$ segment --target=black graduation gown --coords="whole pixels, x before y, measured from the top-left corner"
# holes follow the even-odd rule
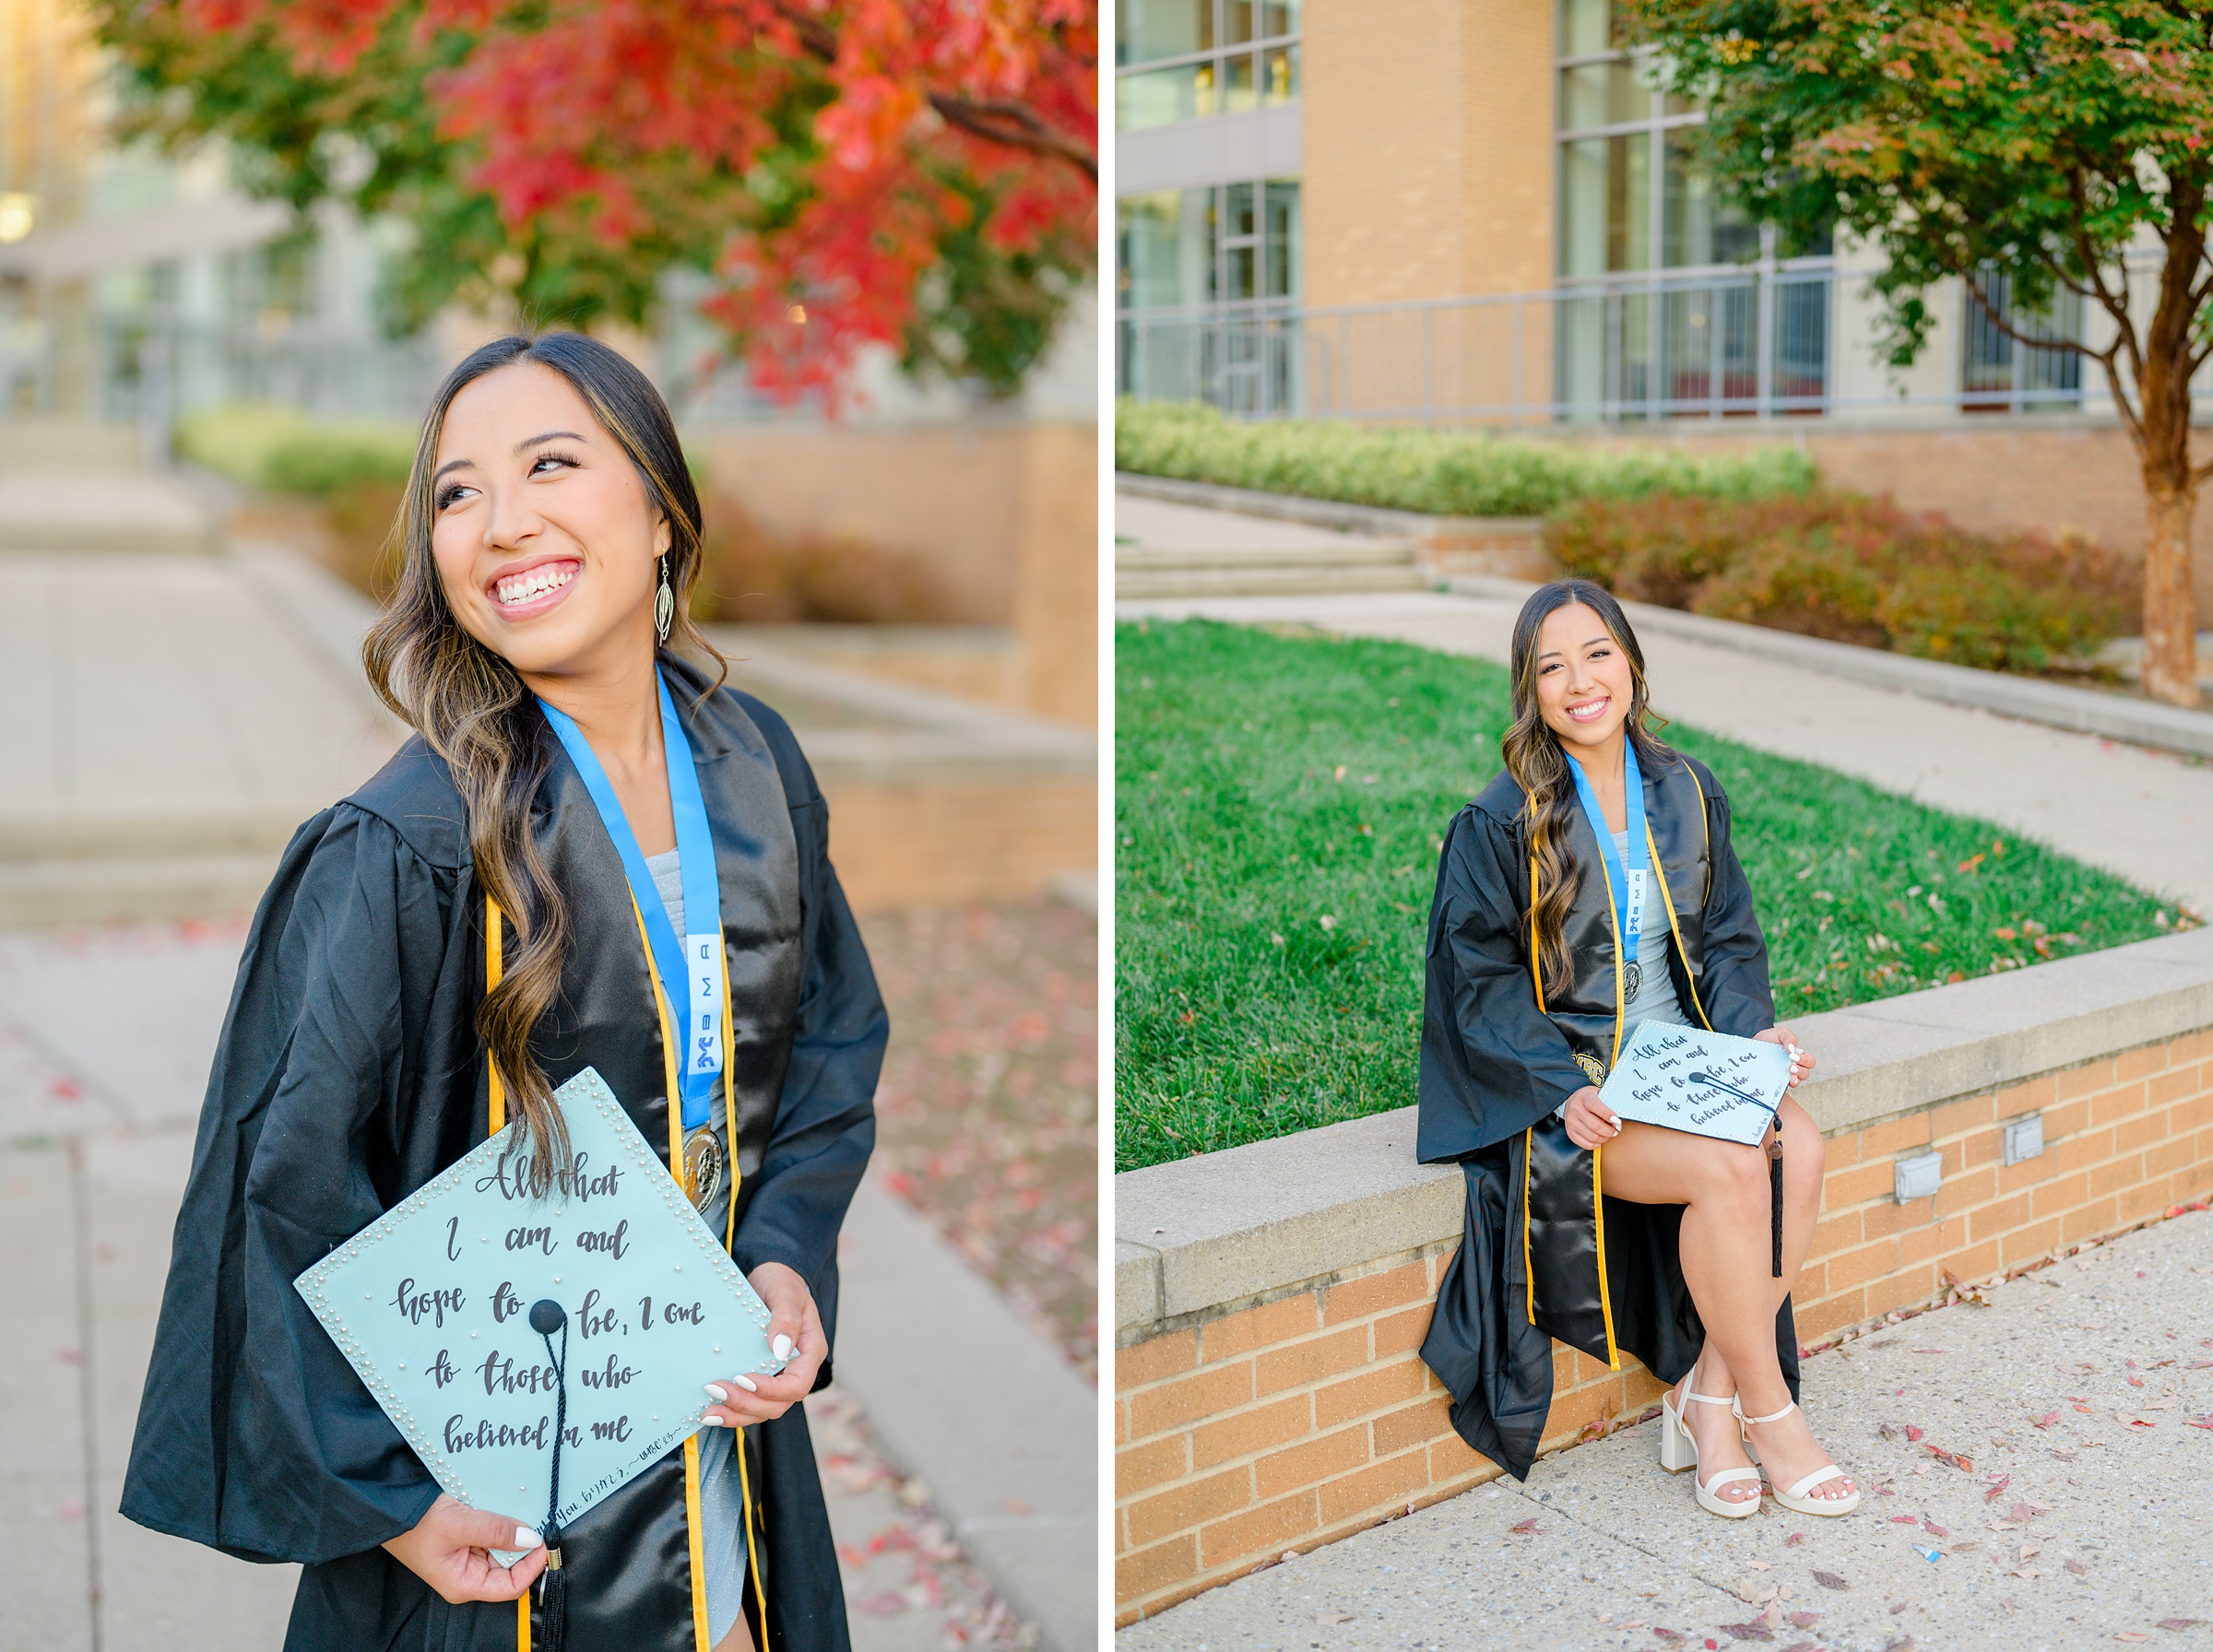
[[[1597,1194],[1599,1154],[1575,1147],[1553,1111],[1575,1091],[1604,1079],[1625,1031],[1617,926],[1597,838],[1579,808],[1568,837],[1582,878],[1565,926],[1575,980],[1546,1002],[1531,964],[1530,916],[1536,878],[1518,784],[1504,771],[1454,818],[1446,833],[1428,928],[1417,1115],[1417,1157],[1425,1163],[1459,1162],[1467,1191],[1464,1238],[1442,1284],[1421,1356],[1452,1395],[1451,1422],[1466,1444],[1521,1479],[1533,1462],[1552,1400],[1552,1346],[1556,1338],[1617,1370],[1624,1349],[1671,1385],[1694,1364],[1705,1336],[1678,1264],[1679,1206],[1647,1206]],[[1714,1031],[1748,1037],[1775,1024],[1765,949],[1747,883],[1730,843],[1727,798],[1705,765],[1681,756],[1639,764],[1659,890],[1648,909],[1670,922],[1668,968],[1679,1004]],[[1777,1352],[1794,1399],[1798,1390],[1797,1344],[1788,1299],[1777,1314]]]
[[[210,1078],[121,1506],[129,1519],[251,1560],[303,1562],[288,1649],[510,1649],[527,1635],[515,1604],[447,1604],[379,1546],[419,1521],[439,1489],[291,1287],[297,1275],[487,1137],[487,1064],[472,1021],[486,986],[486,901],[473,876],[461,801],[444,762],[415,739],[357,794],[308,821],[291,842],[253,924]],[[715,844],[732,995],[730,1085],[739,1183],[732,1254],[743,1271],[778,1260],[808,1280],[834,1339],[837,1233],[874,1142],[873,1100],[888,1023],[860,938],[828,860],[826,805],[787,724],[761,702],[725,688],[693,706],[706,678],[666,654],[661,662],[692,747]],[[595,1067],[657,1151],[669,1139],[667,1070],[650,972],[621,861],[578,774],[547,727],[548,766],[530,826],[572,912],[562,995],[532,1042],[552,1084]],[[705,1652],[694,1611],[685,1452],[677,1450],[563,1529],[569,1646],[576,1652]],[[841,1581],[801,1406],[745,1433],[770,1652],[848,1652]],[[763,1633],[749,1580],[745,1615]]]

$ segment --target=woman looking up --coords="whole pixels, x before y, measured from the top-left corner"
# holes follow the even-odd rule
[[[550,1560],[522,1510],[472,1510],[445,1496],[291,1287],[296,1276],[510,1121],[558,1162],[568,1150],[553,1089],[595,1068],[769,1307],[779,1375],[728,1373],[703,1430],[562,1529],[565,1646],[574,1652],[840,1652],[848,1644],[838,1570],[799,1399],[828,1378],[838,1228],[869,1156],[886,1019],[861,942],[826,856],[826,809],[783,719],[674,650],[714,655],[686,614],[700,563],[700,506],[665,404],[636,368],[586,336],[557,333],[487,344],[453,370],[426,418],[396,533],[405,558],[397,590],[363,650],[372,683],[417,733],[380,774],[298,832],[254,922],[209,1085],[122,1506],[134,1520],[250,1558],[305,1564],[286,1645],[304,1649],[525,1647],[547,1636],[530,1589]],[[669,983],[664,952],[682,942],[718,952],[728,991],[704,1043]],[[507,1569],[492,1551],[530,1550]]]
[[[1422,1356],[1453,1394],[1455,1429],[1475,1449],[1525,1478],[1549,1411],[1554,1337],[1617,1369],[1625,1348],[1674,1388],[1663,1403],[1661,1461],[1670,1470],[1692,1467],[1698,1504],[1726,1518],[1757,1513],[1762,1468],[1783,1505],[1808,1514],[1844,1514],[1858,1505],[1859,1491],[1818,1446],[1801,1410],[1790,1289],[1810,1246],[1821,1188],[1823,1141],[1808,1114],[1786,1094],[1764,1149],[1617,1118],[1599,1092],[1624,1036],[1646,1021],[1675,1021],[1785,1046],[1794,1088],[1814,1064],[1774,1018],[1764,942],[1731,840],[1728,801],[1708,769],[1662,745],[1651,733],[1641,651],[1620,607],[1603,588],[1574,579],[1541,586],[1521,610],[1511,643],[1514,722],[1502,741],[1506,768],[1448,828],[1428,933],[1417,1147],[1423,1162],[1460,1162],[1467,1187],[1466,1235],[1443,1284]]]

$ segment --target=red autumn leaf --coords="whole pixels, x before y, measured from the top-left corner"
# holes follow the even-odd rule
[[[2040,1430],[2048,1428],[2057,1422],[2061,1414],[2058,1410],[2053,1410],[2032,1420],[2032,1425]]]
[[[1923,1438],[1924,1431],[1916,1426],[1908,1424],[1905,1431],[1910,1442],[1918,1442]]]
[[[1948,1529],[1924,1517],[1922,1521],[1923,1528],[1928,1533],[1940,1539],[1948,1537]]]
[[[1850,1588],[1847,1581],[1838,1575],[1825,1571],[1816,1570],[1813,1574],[1816,1582],[1825,1587],[1840,1590]]]
[[[2176,1632],[2187,1629],[2204,1621],[2185,1618],[2172,1617],[2158,1621],[2157,1626],[2162,1629]]]
[[[1796,1546],[1804,1541],[1805,1534],[1801,1531],[1794,1531],[1788,1534],[1784,1540],[1785,1546]]]
[[[2067,1570],[2078,1575],[2087,1575],[2087,1567],[2080,1562],[2072,1558],[2068,1558],[2063,1563]]]
[[[2002,1475],[1985,1492],[1985,1503],[1994,1502],[2009,1485],[2010,1475]]]
[[[1909,1515],[1889,1517],[1889,1522],[1896,1524],[1919,1525],[1919,1517]]]
[[[2144,1379],[2136,1375],[2131,1375],[2126,1377],[2126,1381],[2133,1386],[2141,1387],[2145,1386]]]
[[[1816,1611],[1799,1611],[1788,1614],[1791,1622],[1795,1626],[1802,1628],[1810,1628],[1824,1614]]]
[[[1510,1532],[1521,1535],[1536,1535],[1540,1532],[1536,1517],[1532,1517],[1516,1524],[1509,1528]]]

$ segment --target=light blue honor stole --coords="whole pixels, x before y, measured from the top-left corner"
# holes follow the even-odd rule
[[[539,705],[580,774],[618,851],[648,939],[651,957],[682,1046],[678,1067],[681,1119],[688,1137],[710,1126],[716,1079],[722,1071],[726,968],[714,847],[692,752],[665,680],[657,670],[668,779],[688,933],[680,939],[606,773],[573,719],[540,698]],[[703,1207],[720,1179],[720,1156],[708,1131],[701,1141],[686,1141],[692,1199]]]
[[[1623,1010],[1638,996],[1641,983],[1639,945],[1649,880],[1649,841],[1640,773],[1633,745],[1625,736],[1623,752],[1624,783],[1627,832],[1627,866],[1616,850],[1594,789],[1580,762],[1569,753],[1569,765],[1582,808],[1595,836],[1604,865],[1616,923],[1622,974]]]

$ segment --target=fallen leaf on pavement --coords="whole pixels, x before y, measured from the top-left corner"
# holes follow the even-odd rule
[[[1948,1529],[1928,1519],[1924,1516],[1921,1523],[1923,1529],[1928,1533],[1940,1539],[1948,1537]]]
[[[1908,1424],[1904,1429],[1909,1442],[1919,1442],[1923,1437],[1924,1431],[1916,1426]]]
[[[1792,1623],[1800,1628],[1811,1628],[1823,1614],[1814,1611],[1802,1611],[1790,1613],[1789,1618]]]
[[[2147,1634],[2140,1632],[2126,1631],[2116,1633],[2113,1637],[2116,1641],[2128,1642],[2144,1642],[2150,1638]]]
[[[1796,1546],[1804,1541],[1805,1534],[1801,1531],[1793,1531],[1786,1536],[1784,1541],[1785,1546]]]
[[[1919,1525],[1919,1517],[1908,1515],[1888,1517],[1890,1523],[1896,1523],[1911,1525]]]
[[[2087,1567],[2077,1560],[2069,1557],[2063,1563],[2068,1571],[2078,1575],[2087,1575]]]
[[[2061,1413],[2054,1410],[2032,1420],[2032,1425],[2039,1429],[2048,1428],[2057,1422]]]
[[[1763,1618],[1740,1623],[1724,1623],[1720,1626],[1722,1632],[1738,1640],[1772,1640],[1772,1632]]]
[[[1338,1612],[1317,1612],[1315,1620],[1318,1625],[1328,1626],[1344,1623],[1355,1621],[1355,1614]]]
[[[1539,1527],[1536,1517],[1532,1517],[1512,1526],[1509,1529],[1513,1534],[1528,1536],[1539,1534]]]
[[[2019,1546],[2018,1560],[2025,1562],[2041,1552],[2041,1544],[2023,1544]]]
[[[1825,1571],[1816,1570],[1813,1574],[1815,1581],[1823,1587],[1832,1589],[1842,1590],[1850,1587],[1846,1580],[1838,1575]]]
[[[1985,1503],[1992,1502],[2008,1487],[2010,1477],[2008,1475],[1999,1477],[1985,1492]]]
[[[1686,1638],[1684,1633],[1663,1627],[1654,1627],[1653,1634],[1663,1641],[1671,1643],[1681,1642]]]
[[[2194,1626],[2203,1621],[2184,1618],[2166,1618],[2159,1621],[2157,1626],[2165,1630],[2178,1632]]]

